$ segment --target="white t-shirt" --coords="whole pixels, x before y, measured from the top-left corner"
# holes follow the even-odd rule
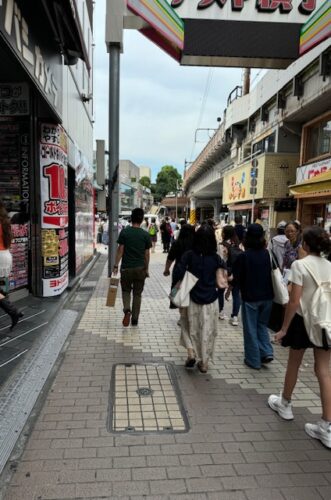
[[[302,310],[308,308],[312,300],[313,295],[317,288],[317,285],[313,277],[305,266],[306,263],[319,281],[331,281],[331,262],[324,258],[311,255],[309,255],[301,259],[297,260],[292,263],[289,275],[289,281],[303,287],[300,303],[297,313],[302,316]]]

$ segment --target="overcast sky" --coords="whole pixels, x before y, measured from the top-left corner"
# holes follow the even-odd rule
[[[208,140],[208,132],[203,130],[195,132],[199,128],[218,128],[217,117],[222,117],[229,94],[237,85],[241,85],[241,69],[223,68],[191,67],[182,66],[138,32],[133,30],[126,30],[124,36],[124,52],[121,56],[120,67],[120,159],[128,159],[140,166],[147,166],[151,168],[153,182],[162,165],[174,165],[182,175],[185,160],[190,161],[194,160]],[[94,36],[95,42],[94,65],[94,96],[95,114],[94,135],[95,139],[105,139],[107,144],[108,128],[108,56],[106,52],[104,40],[105,10],[106,0],[97,0],[95,4],[94,17]],[[259,70],[252,72],[252,79],[259,77]],[[195,135],[198,142],[194,143]]]

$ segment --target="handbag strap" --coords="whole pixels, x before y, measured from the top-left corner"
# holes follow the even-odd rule
[[[270,249],[269,252],[270,258],[272,269],[273,270],[280,268],[277,257],[276,256],[272,249]]]

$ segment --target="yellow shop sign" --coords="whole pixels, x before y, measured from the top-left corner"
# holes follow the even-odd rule
[[[222,202],[223,204],[236,203],[253,199],[250,192],[251,184],[251,171],[252,165],[249,163],[232,171],[224,176],[223,185],[223,195]],[[259,160],[256,188],[255,198],[259,198],[263,197],[264,162]]]

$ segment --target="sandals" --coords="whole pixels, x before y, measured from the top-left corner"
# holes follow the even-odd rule
[[[185,367],[188,368],[193,368],[195,366],[196,360],[195,358],[187,358],[187,360],[185,362]]]
[[[204,374],[207,373],[208,369],[209,368],[205,365],[200,361],[201,362],[198,362],[197,366],[201,374],[202,373]]]

